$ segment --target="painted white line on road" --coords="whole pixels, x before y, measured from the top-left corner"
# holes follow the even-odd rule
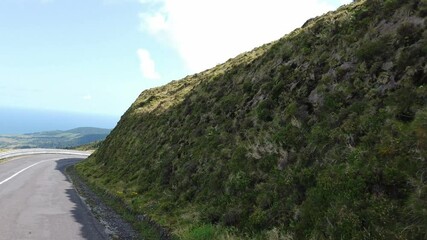
[[[31,165],[19,171],[8,178],[4,180],[1,183],[0,181],[0,185],[1,185],[7,182],[21,173],[34,166],[47,161],[52,161],[50,160],[45,160],[38,162]]]

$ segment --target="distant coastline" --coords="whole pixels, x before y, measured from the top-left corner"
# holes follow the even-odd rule
[[[66,130],[84,126],[111,129],[115,127],[120,117],[93,114],[77,113],[65,112],[49,110],[40,110],[9,108],[0,107],[0,134],[22,134],[46,131],[61,130]]]

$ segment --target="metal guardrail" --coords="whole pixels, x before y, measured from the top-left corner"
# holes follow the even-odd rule
[[[0,153],[0,159],[2,159],[21,156],[37,154],[60,154],[73,155],[84,156],[88,156],[93,152],[89,151],[79,151],[75,150],[59,149],[18,149],[14,150],[11,150]]]

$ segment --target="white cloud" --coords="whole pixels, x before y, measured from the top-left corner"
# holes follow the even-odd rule
[[[308,19],[319,15],[329,10],[337,8],[320,0],[303,0],[295,1],[273,0],[182,0],[140,0],[140,4],[145,4],[145,11],[140,14],[142,29],[158,39],[165,40],[176,49],[191,70],[195,72],[209,68],[230,58],[261,45],[278,39],[304,23]]]
[[[157,34],[162,31],[166,30],[167,28],[166,20],[164,15],[160,13],[150,14],[141,13],[139,17],[144,24],[141,24],[141,28],[143,31],[146,30],[151,34]]]
[[[143,4],[150,3],[162,2],[164,0],[139,0],[139,2]]]
[[[88,95],[83,96],[82,99],[88,101],[90,101],[94,98],[92,96],[88,94]]]
[[[151,57],[149,52],[145,49],[138,49],[137,52],[140,62],[140,69],[142,73],[143,76],[148,79],[158,79],[160,78],[160,74],[156,71],[155,67],[155,63]]]

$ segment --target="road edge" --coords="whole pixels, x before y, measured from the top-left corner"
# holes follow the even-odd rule
[[[136,213],[127,207],[122,200],[92,185],[79,175],[75,168],[75,165],[70,165],[65,170],[65,175],[69,178],[77,192],[86,204],[94,216],[105,226],[111,237],[111,239],[125,239],[170,240],[177,240],[169,231],[147,216]]]
[[[110,239],[142,239],[142,237],[132,228],[131,224],[121,218],[119,214],[118,214],[106,204],[104,202],[101,197],[90,188],[78,174],[75,170],[74,165],[71,165],[66,168],[64,172],[66,176],[72,184],[82,201],[97,220],[105,227],[105,231],[109,238]]]

